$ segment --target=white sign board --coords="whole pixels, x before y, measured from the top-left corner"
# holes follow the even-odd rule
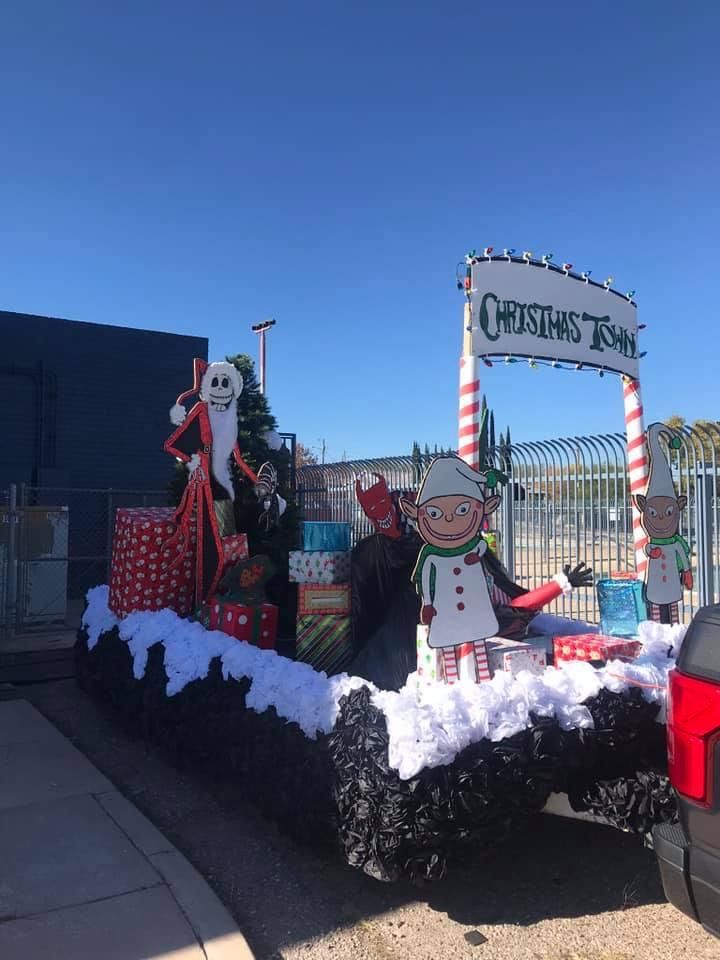
[[[604,287],[566,274],[556,268],[503,258],[481,260],[472,265],[471,284],[472,326],[471,337],[472,353],[477,356],[511,356],[581,363],[638,378],[637,307],[626,297]]]

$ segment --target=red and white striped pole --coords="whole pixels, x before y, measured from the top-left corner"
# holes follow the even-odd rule
[[[631,496],[645,493],[648,479],[648,463],[643,408],[639,381],[623,376],[624,411],[626,434],[627,454]],[[641,525],[641,518],[633,499],[632,504],[633,536],[636,561],[636,571],[639,577],[644,573],[647,566],[647,558],[643,550],[649,539]]]
[[[471,305],[469,301],[465,303],[464,321],[463,353],[460,359],[460,372],[458,428],[458,455],[473,468],[479,469],[481,407],[479,366],[481,360],[472,354],[470,329],[472,318]]]
[[[463,321],[464,325],[463,350],[460,360],[459,406],[458,419],[458,454],[465,462],[476,470],[480,470],[480,444],[481,404],[479,366],[481,361],[473,355],[471,334],[472,312],[468,289],[470,273],[469,269],[465,287],[469,298],[465,304]],[[472,682],[481,682],[490,679],[485,643],[480,641],[476,643],[466,643],[444,652],[445,681],[451,683],[457,680],[468,680]]]

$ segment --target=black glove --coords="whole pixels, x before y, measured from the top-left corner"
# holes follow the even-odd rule
[[[569,563],[563,567],[563,572],[573,588],[592,586],[593,580],[593,573],[591,568],[587,567],[584,562],[580,562],[573,570]]]

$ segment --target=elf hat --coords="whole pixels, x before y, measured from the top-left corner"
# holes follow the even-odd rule
[[[478,472],[458,457],[453,455],[438,457],[431,462],[423,478],[417,497],[416,503],[419,507],[433,498],[442,496],[463,495],[484,502],[485,498],[485,488],[488,482],[488,478],[485,474]]]
[[[647,430],[647,438],[650,463],[648,484],[646,494],[647,499],[654,497],[667,497],[675,500],[676,495],[670,468],[660,443],[660,434],[665,433],[672,435],[671,446],[676,449],[680,446],[680,440],[678,436],[672,429],[661,423],[652,423]]]

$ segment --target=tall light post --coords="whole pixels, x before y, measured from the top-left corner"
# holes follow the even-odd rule
[[[259,366],[260,370],[259,377],[259,385],[261,394],[265,395],[266,377],[266,356],[265,337],[268,330],[276,324],[276,320],[269,319],[258,324],[252,325],[251,329],[254,333],[258,334],[260,339],[259,352]]]

